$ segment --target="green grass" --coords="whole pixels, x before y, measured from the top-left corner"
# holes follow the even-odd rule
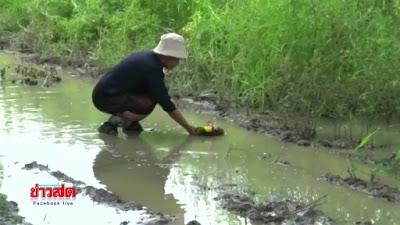
[[[249,105],[262,111],[267,110],[300,115],[313,119],[326,118],[338,121],[347,121],[355,118],[364,120],[367,125],[370,120],[400,120],[400,94],[400,59],[399,18],[400,0],[310,0],[304,1],[290,0],[248,1],[226,0],[186,0],[158,1],[86,0],[82,1],[66,0],[3,0],[0,10],[0,38],[11,38],[15,46],[21,46],[47,56],[59,56],[87,60],[103,68],[112,66],[129,52],[154,48],[161,33],[172,31],[182,33],[187,37],[190,57],[172,79],[172,89],[185,93],[206,90],[216,90],[223,102],[229,105]]]
[[[398,75],[399,69],[395,67],[399,58],[394,56],[400,53],[398,34],[393,16],[384,14],[380,8],[359,9],[355,1],[273,1],[252,1],[244,3],[232,2],[226,6],[215,11],[207,10],[195,17],[193,22],[188,25],[186,30],[191,39],[192,66],[200,70],[192,76],[203,76],[209,86],[215,89],[225,84],[235,99],[244,102],[250,102],[257,107],[311,114],[318,117],[347,118],[351,115],[367,117],[380,116],[387,117],[398,116],[398,101],[393,98],[399,93]]]

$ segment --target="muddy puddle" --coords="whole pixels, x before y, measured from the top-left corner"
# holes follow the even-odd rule
[[[315,207],[325,216],[334,220],[336,224],[354,224],[358,222],[386,225],[400,224],[400,204],[370,197],[363,193],[318,179],[324,174],[329,173],[345,177],[347,164],[344,157],[334,152],[321,149],[301,147],[281,142],[275,138],[247,131],[232,123],[207,115],[200,115],[186,112],[188,119],[199,125],[211,119],[226,130],[226,135],[221,137],[189,137],[159,108],[142,124],[155,130],[138,136],[126,136],[121,133],[118,137],[99,135],[96,131],[97,126],[108,117],[98,112],[92,105],[90,96],[94,81],[66,73],[62,77],[62,82],[49,87],[23,86],[9,82],[0,83],[0,160],[3,170],[0,192],[18,204],[19,214],[32,224],[145,224],[158,212],[168,216],[172,225],[192,224],[217,225],[259,224],[223,207],[218,199],[222,191],[251,191],[257,199],[265,199],[276,202],[312,202],[325,196],[324,203]],[[121,202],[131,202],[144,207],[125,211],[118,207],[93,200],[89,195],[78,193],[74,200],[67,200],[72,204],[55,206],[33,205],[29,192],[37,184],[59,184],[60,180],[46,170],[24,169],[25,165],[35,161],[53,171],[59,171],[76,181],[80,181],[96,190],[104,190],[118,197]],[[400,183],[395,178],[380,176],[379,180],[399,189]],[[17,62],[5,54],[0,54],[0,66],[11,65]],[[362,164],[357,164],[359,174],[367,178],[370,168]],[[66,184],[73,185],[69,179]]]

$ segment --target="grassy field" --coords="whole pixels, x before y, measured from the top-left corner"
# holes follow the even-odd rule
[[[3,0],[0,9],[0,38],[19,48],[35,52],[47,56],[81,59],[103,68],[110,67],[127,54],[133,51],[153,48],[162,33],[171,31],[181,33],[188,39],[190,57],[172,78],[171,88],[184,93],[206,90],[217,90],[222,101],[232,106],[237,105],[251,106],[261,111],[268,110],[285,113],[293,113],[314,119],[326,118],[345,122],[354,118],[363,120],[367,124],[371,121],[381,120],[387,121],[400,119],[400,66],[400,29],[400,0],[309,0],[305,1],[291,0],[248,1],[222,0],[125,1],[119,0]]]

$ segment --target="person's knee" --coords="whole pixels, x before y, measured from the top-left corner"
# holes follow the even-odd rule
[[[121,115],[122,117],[131,121],[139,121],[143,119],[148,115],[146,114],[139,114],[135,112],[127,111],[125,111],[121,113]]]
[[[138,105],[138,111],[142,114],[148,115],[149,114],[154,110],[156,104],[149,98],[141,98]]]
[[[150,97],[145,95],[133,94],[135,95],[129,94],[131,95],[128,95],[126,100],[125,103],[125,109],[122,111],[129,111],[135,113],[135,114],[146,115],[150,114],[154,109],[156,104],[152,101]]]
[[[156,105],[152,102],[148,102],[150,103],[144,105],[142,108],[142,110],[143,114],[149,115],[147,114],[149,114],[154,110],[155,106]]]

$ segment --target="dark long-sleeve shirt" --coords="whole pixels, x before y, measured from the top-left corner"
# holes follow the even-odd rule
[[[176,108],[169,95],[166,86],[165,87],[163,68],[157,56],[151,51],[145,51],[132,54],[123,60],[110,71],[101,77],[100,81],[106,94],[112,95],[120,93],[129,93],[148,94],[152,100],[160,105],[164,111],[171,112],[175,110]]]

